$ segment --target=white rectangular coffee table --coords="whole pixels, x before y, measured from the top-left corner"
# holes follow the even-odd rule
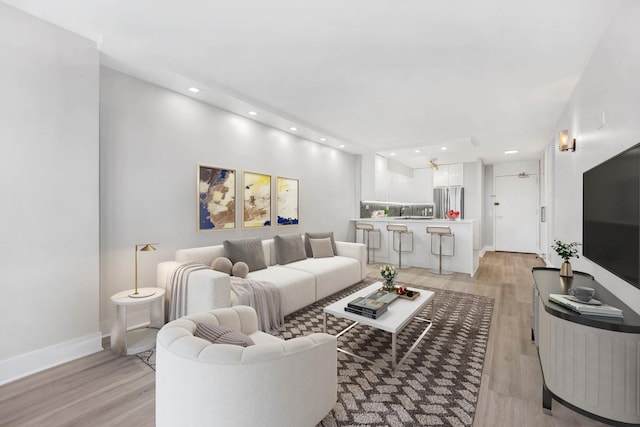
[[[340,337],[351,329],[359,324],[365,325],[391,333],[392,337],[392,348],[391,369],[394,373],[417,346],[433,325],[433,320],[416,317],[431,301],[431,319],[435,315],[434,306],[435,296],[434,292],[421,289],[407,288],[410,290],[419,291],[420,295],[414,301],[398,298],[389,305],[388,310],[377,318],[373,319],[343,310],[355,298],[368,295],[382,287],[382,282],[376,282],[324,308],[324,331],[327,332],[327,316],[329,315],[350,320],[354,322],[335,336]],[[427,323],[425,328],[401,360],[397,363],[396,345],[397,335],[414,319]],[[338,347],[339,351],[363,360],[385,369],[390,368],[365,358],[342,348]]]

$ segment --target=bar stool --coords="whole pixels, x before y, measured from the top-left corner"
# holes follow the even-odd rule
[[[371,263],[370,262],[370,233],[376,231],[371,223],[357,222],[355,226],[356,230],[362,230],[362,235],[363,241],[366,245],[367,251],[367,264]],[[366,239],[364,238],[366,233]]]
[[[403,234],[412,234],[408,230],[406,225],[402,224],[387,224],[387,231],[393,232],[392,248],[395,240],[396,233],[398,234],[399,240],[398,252],[399,256],[398,261],[398,268],[401,269],[402,267],[401,261],[402,253],[402,238]]]
[[[442,257],[445,256],[451,257],[455,255],[455,235],[448,226],[429,226],[426,228],[426,232],[431,235],[431,255],[439,255],[439,265],[438,269],[429,269],[432,273],[442,275],[447,275],[454,273],[451,271],[442,271]],[[442,237],[447,237],[452,239],[453,243],[452,254],[442,254]],[[433,237],[438,235],[439,241],[439,252],[434,254],[433,249]]]

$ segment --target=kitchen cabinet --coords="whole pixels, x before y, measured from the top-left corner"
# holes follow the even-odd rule
[[[448,165],[449,167],[449,182],[448,186],[463,186],[463,166],[462,162],[457,164],[452,164]]]
[[[456,164],[440,165],[437,170],[433,170],[433,187],[463,186],[463,164],[461,163]]]
[[[372,222],[374,229],[380,230],[380,247],[371,250],[371,261],[377,263],[396,263],[398,259],[398,242],[393,233],[386,230],[387,224],[402,224],[407,226],[408,230],[413,233],[412,246],[405,239],[410,237],[406,234],[402,243],[403,252],[402,257],[403,266],[438,269],[439,265],[439,256],[432,254],[432,248],[437,254],[437,238],[432,241],[433,235],[426,233],[426,226],[443,226],[450,227],[455,236],[455,255],[451,257],[443,257],[442,262],[443,269],[474,276],[479,267],[479,252],[476,239],[479,226],[478,221],[472,219],[456,220],[455,221],[434,219],[414,219],[387,217],[381,218],[353,218],[351,227],[358,243],[362,241],[362,233],[355,230],[355,222]],[[443,253],[450,253],[453,248],[447,245],[453,243],[446,238],[443,242]],[[411,252],[405,252],[408,248],[412,248]],[[373,233],[371,242],[374,242]]]

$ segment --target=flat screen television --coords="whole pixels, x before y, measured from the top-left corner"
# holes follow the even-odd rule
[[[636,287],[640,287],[640,145],[638,144],[583,173],[583,253],[585,257]]]

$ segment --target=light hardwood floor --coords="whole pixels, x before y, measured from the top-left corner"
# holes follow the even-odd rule
[[[597,426],[602,425],[553,402],[553,415],[547,415],[542,412],[541,371],[535,347],[531,341],[530,326],[532,267],[545,265],[536,255],[488,252],[481,260],[480,267],[474,278],[461,274],[438,276],[417,268],[401,270],[397,279],[427,286],[490,296],[495,299],[493,316],[480,393],[474,425],[478,427],[522,426]],[[0,387],[0,426],[153,426],[155,422],[155,373],[135,356],[119,357],[106,350],[99,353],[59,366]],[[370,265],[369,276],[378,277],[378,265]]]

